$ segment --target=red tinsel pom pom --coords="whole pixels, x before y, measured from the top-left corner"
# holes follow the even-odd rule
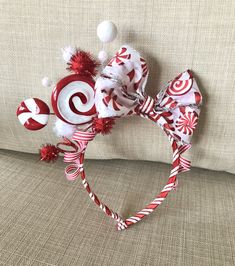
[[[58,156],[59,152],[59,150],[56,146],[49,144],[45,144],[47,145],[42,145],[44,146],[40,149],[39,153],[40,152],[41,161],[49,162],[53,162],[57,160],[59,155]]]
[[[93,128],[97,133],[106,134],[112,133],[111,132],[111,128],[112,130],[114,123],[115,125],[115,121],[114,118],[93,118]]]
[[[68,64],[69,67],[67,69],[77,74],[88,76],[95,76],[97,73],[97,68],[99,67],[100,63],[94,59],[92,55],[88,52],[87,52],[80,50],[77,49],[75,53],[72,56]]]

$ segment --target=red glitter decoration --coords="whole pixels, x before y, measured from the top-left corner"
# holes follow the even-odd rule
[[[43,145],[43,146],[40,150],[41,161],[49,162],[53,162],[57,160],[58,158],[59,150],[56,146],[49,144],[45,144],[47,145]]]
[[[77,49],[75,53],[72,56],[68,64],[69,67],[67,69],[77,74],[88,76],[95,76],[97,73],[97,69],[100,65],[100,63],[94,59],[92,55],[88,52],[87,52],[80,50]]]
[[[111,132],[111,128],[112,130],[114,123],[115,125],[115,121],[114,118],[93,118],[93,128],[97,133],[106,134],[112,133]]]

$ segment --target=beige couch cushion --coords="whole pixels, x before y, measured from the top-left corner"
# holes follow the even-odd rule
[[[204,170],[195,168],[179,177],[179,186],[176,192],[172,192],[161,206],[157,210],[144,220],[124,231],[116,231],[113,221],[104,215],[100,209],[93,204],[83,187],[80,179],[74,182],[67,181],[63,175],[64,163],[59,162],[55,165],[42,163],[38,163],[36,155],[0,151],[0,164],[1,168],[0,183],[0,264],[5,265],[100,265],[140,265],[209,266],[229,266],[234,265],[235,235],[234,225],[235,215],[235,196],[234,192],[235,180],[234,176],[228,173]],[[165,184],[165,181],[170,167],[165,164],[150,162],[116,160],[102,161],[88,160],[85,166],[87,170],[87,178],[93,185],[96,192],[102,199],[125,218],[141,208],[153,198]]]
[[[76,1],[33,1],[29,0],[19,1],[5,1],[4,8],[1,14],[0,33],[1,82],[0,113],[1,124],[0,137],[0,148],[31,152],[36,152],[41,143],[58,141],[51,131],[53,118],[48,127],[38,132],[30,132],[21,127],[15,115],[15,111],[20,101],[30,97],[38,97],[49,103],[50,99],[51,89],[46,89],[41,86],[41,79],[46,75],[56,80],[66,75],[65,66],[61,57],[61,48],[69,44],[89,49],[96,54],[101,49],[101,45],[96,36],[96,27],[99,22],[105,19],[111,19],[117,24],[119,32],[119,38],[106,48],[112,54],[124,43],[128,43],[138,49],[146,58],[150,68],[150,76],[147,88],[149,94],[155,95],[161,85],[182,71],[188,68],[192,69],[196,75],[204,97],[204,104],[201,115],[199,126],[194,137],[194,147],[190,154],[194,166],[218,170],[225,170],[235,173],[235,139],[234,134],[235,126],[235,87],[235,22],[234,17],[235,1],[186,1],[180,0],[176,2],[168,1]],[[165,162],[171,162],[170,149],[166,138],[158,128],[150,123],[139,118],[129,118],[118,122],[113,134],[107,137],[98,137],[90,146],[86,155],[90,158],[118,158],[141,159]]]

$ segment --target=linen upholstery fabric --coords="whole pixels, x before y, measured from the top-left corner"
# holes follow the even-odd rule
[[[15,113],[16,108],[21,101],[29,97],[37,97],[49,103],[51,90],[42,87],[41,80],[45,75],[56,80],[66,75],[65,64],[61,58],[61,48],[67,45],[78,45],[97,54],[102,47],[96,35],[97,24],[104,19],[109,19],[117,24],[119,31],[118,39],[106,48],[112,56],[123,43],[128,43],[140,52],[146,60],[150,69],[150,75],[146,88],[149,95],[154,96],[165,83],[187,68],[192,69],[204,98],[204,103],[201,113],[199,124],[193,138],[193,147],[189,156],[192,161],[192,165],[215,170],[224,170],[235,173],[235,139],[234,134],[235,126],[235,87],[235,1],[188,1],[184,0],[174,1],[110,1],[106,0],[98,1],[27,0],[19,1],[1,1],[0,32],[1,83],[0,112],[1,129],[0,134],[0,148],[36,153],[41,144],[47,142],[55,143],[57,139],[51,130],[53,118],[47,127],[41,131],[33,132],[26,131],[18,122]],[[108,159],[115,158],[140,159],[164,162],[171,162],[170,148],[162,131],[156,126],[138,117],[132,117],[119,120],[111,136],[104,137],[100,136],[88,146],[87,158],[95,158]]]
[[[5,151],[0,151],[0,165],[1,169],[0,184],[0,264],[7,265],[142,265],[172,265],[229,266],[234,265],[235,235],[234,218],[235,198],[234,191],[235,181],[234,176],[228,173],[205,170],[195,168],[179,177],[179,185],[176,193],[172,192],[164,203],[159,207],[158,211],[133,227],[123,232],[116,231],[113,227],[113,221],[104,216],[101,210],[97,208],[87,196],[80,179],[72,183],[66,180],[63,175],[64,162],[60,161],[56,165],[39,163],[36,155]],[[137,210],[150,200],[165,184],[164,177],[168,175],[169,165],[153,162],[118,160],[100,161],[86,160],[87,179],[93,184],[95,190],[105,202],[109,202],[112,208],[117,211],[125,217],[131,214],[133,210]]]

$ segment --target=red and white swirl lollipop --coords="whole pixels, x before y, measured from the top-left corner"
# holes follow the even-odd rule
[[[67,123],[74,125],[82,125],[90,122],[95,115],[97,114],[95,105],[94,90],[95,83],[92,77],[96,75],[98,64],[92,57],[90,54],[80,50],[76,50],[68,63],[68,69],[76,74],[74,74],[66,77],[59,81],[53,91],[51,98],[52,105],[55,113],[60,119]]]
[[[45,126],[47,124],[50,112],[49,108],[47,104],[41,100],[37,98],[29,98],[20,103],[16,113],[19,120],[22,125],[29,130],[39,130]]]
[[[57,117],[58,117],[65,122],[71,124],[76,125],[80,125],[85,124],[91,121],[96,114],[95,102],[94,97],[94,82],[91,78],[83,76],[76,74],[65,77],[59,82],[54,89],[51,98],[52,105],[55,113]]]

